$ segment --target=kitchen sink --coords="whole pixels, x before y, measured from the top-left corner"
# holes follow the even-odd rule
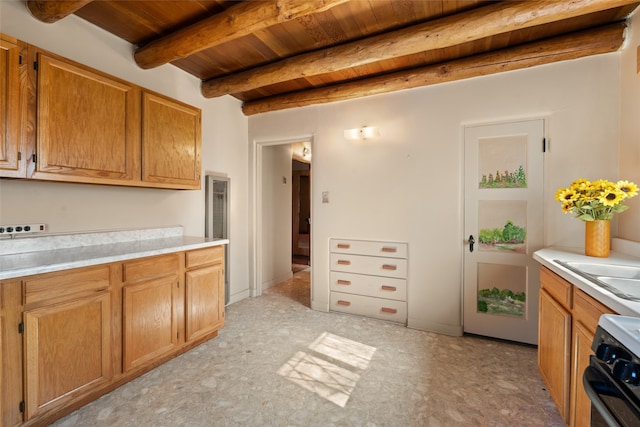
[[[563,262],[555,260],[560,264],[574,271],[578,270],[578,272],[596,276],[603,276],[619,278],[634,279],[640,279],[640,268],[622,265],[610,264],[589,263],[585,262]]]
[[[621,265],[564,261],[558,260],[554,260],[556,263],[585,278],[594,284],[608,290],[618,297],[629,300],[640,301],[640,268],[636,267]]]

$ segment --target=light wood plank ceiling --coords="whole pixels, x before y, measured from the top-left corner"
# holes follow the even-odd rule
[[[209,98],[229,94],[243,101],[243,112],[248,115],[289,108],[349,99],[523,68],[616,51],[624,44],[625,21],[640,3],[626,0],[531,0],[527,1],[443,0],[266,0],[255,1],[191,0],[134,1],[112,0],[27,0],[26,5],[35,18],[54,24],[72,13],[131,43],[134,61],[142,68],[149,69],[169,63],[201,79],[203,96]]]

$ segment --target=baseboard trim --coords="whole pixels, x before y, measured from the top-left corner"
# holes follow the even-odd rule
[[[409,318],[407,325],[408,328],[438,333],[440,334],[454,336],[463,336],[463,325],[451,325],[435,323],[413,318]]]

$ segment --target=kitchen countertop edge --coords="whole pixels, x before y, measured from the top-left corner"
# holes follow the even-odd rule
[[[229,239],[222,239],[186,236],[142,240],[134,242],[126,242],[44,251],[37,251],[33,252],[0,256],[0,280],[4,280],[83,267],[123,261],[165,254],[229,244]]]
[[[640,316],[640,302],[623,299],[589,281],[589,280],[575,273],[555,262],[555,260],[606,264],[630,265],[640,267],[640,259],[620,252],[612,252],[608,258],[597,258],[584,255],[583,251],[575,248],[557,247],[549,247],[534,252],[533,258],[541,264],[568,281],[589,295],[616,312],[621,315],[637,317]]]

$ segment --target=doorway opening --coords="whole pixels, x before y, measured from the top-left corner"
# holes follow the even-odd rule
[[[310,149],[306,147],[304,143],[297,143],[292,146],[292,246],[291,262],[293,273],[309,268],[311,264],[311,259],[310,255],[311,247],[311,209],[310,176],[311,172],[310,155]]]
[[[255,146],[255,193],[254,274],[254,285],[251,292],[252,296],[258,296],[268,289],[291,279],[300,274],[306,274],[307,288],[311,288],[311,239],[312,231],[311,214],[312,210],[311,195],[311,156],[312,136],[295,139],[265,142],[257,142]]]

